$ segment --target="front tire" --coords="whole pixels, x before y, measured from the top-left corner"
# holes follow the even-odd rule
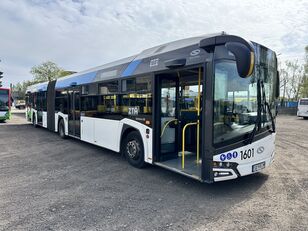
[[[58,126],[58,130],[59,136],[63,139],[67,138],[66,137],[65,132],[64,122],[63,119],[61,119]]]
[[[145,167],[146,164],[144,160],[144,148],[142,140],[139,133],[140,132],[134,131],[128,134],[124,140],[122,148],[123,155],[124,155],[129,163],[133,166],[137,168],[141,168]]]

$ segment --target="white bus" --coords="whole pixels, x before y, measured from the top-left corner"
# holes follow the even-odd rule
[[[276,54],[268,48],[237,36],[222,33],[185,39],[157,46],[143,51],[139,54],[62,78],[55,81],[39,84],[29,87],[27,109],[29,118],[35,126],[39,125],[58,133],[62,137],[73,137],[123,154],[131,165],[141,168],[148,164],[153,164],[207,183],[232,179],[258,172],[271,164],[274,157],[275,129],[275,101],[279,92]]]
[[[299,117],[303,117],[304,119],[308,119],[308,98],[302,98],[298,101],[298,105],[297,116]]]

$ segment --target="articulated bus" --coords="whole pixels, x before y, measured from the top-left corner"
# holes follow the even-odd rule
[[[11,98],[10,89],[4,88],[0,88],[0,122],[4,122],[6,120],[10,119],[11,111],[10,113],[11,107]]]
[[[237,36],[221,33],[185,39],[157,46],[143,51],[139,54],[49,82],[33,85],[27,90],[28,98],[28,117],[35,126],[39,125],[59,134],[62,138],[71,137],[118,152],[122,153],[130,164],[140,169],[147,164],[152,164],[208,183],[232,179],[258,172],[270,165],[274,157],[276,101],[279,92],[276,54],[268,48]]]

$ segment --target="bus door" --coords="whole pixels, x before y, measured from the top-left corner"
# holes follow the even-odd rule
[[[199,176],[201,172],[200,148],[202,144],[201,133],[202,135],[201,128],[202,113],[201,109],[202,101],[202,68],[196,68],[192,69],[184,70],[158,75],[159,82],[158,97],[157,96],[158,106],[156,115],[159,115],[157,127],[159,131],[157,137],[159,141],[158,161],[168,166],[169,167],[176,168],[182,171]]]
[[[68,134],[76,137],[80,137],[80,89],[78,88],[73,88],[75,89],[70,89],[68,92],[69,105],[68,116]]]
[[[160,143],[160,161],[173,158],[177,156],[178,151],[178,147],[179,125],[178,96],[179,90],[179,83],[178,79],[175,74],[171,75],[161,76],[160,81],[160,97],[159,101],[160,105],[160,111],[159,115],[160,115],[159,121],[160,129],[159,135]]]
[[[43,124],[43,104],[42,99],[43,101],[42,97],[43,99],[42,95],[43,97],[43,92],[39,92],[35,95],[37,95],[37,123],[42,126]]]

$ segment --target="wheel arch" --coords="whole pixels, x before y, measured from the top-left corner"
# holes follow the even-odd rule
[[[142,141],[144,152],[145,163],[146,162],[151,164],[153,163],[152,152],[152,129],[149,127],[136,121],[129,119],[126,118],[121,121],[122,123],[122,128],[119,139],[120,150],[119,150],[121,153],[122,144],[124,137],[132,131],[137,131]]]
[[[141,135],[139,129],[136,128],[126,124],[124,124],[122,128],[120,139],[120,152],[122,156],[123,154],[122,150],[123,146],[123,143],[128,134],[134,131],[138,132],[138,133],[141,138],[143,147],[143,149],[145,145]]]

